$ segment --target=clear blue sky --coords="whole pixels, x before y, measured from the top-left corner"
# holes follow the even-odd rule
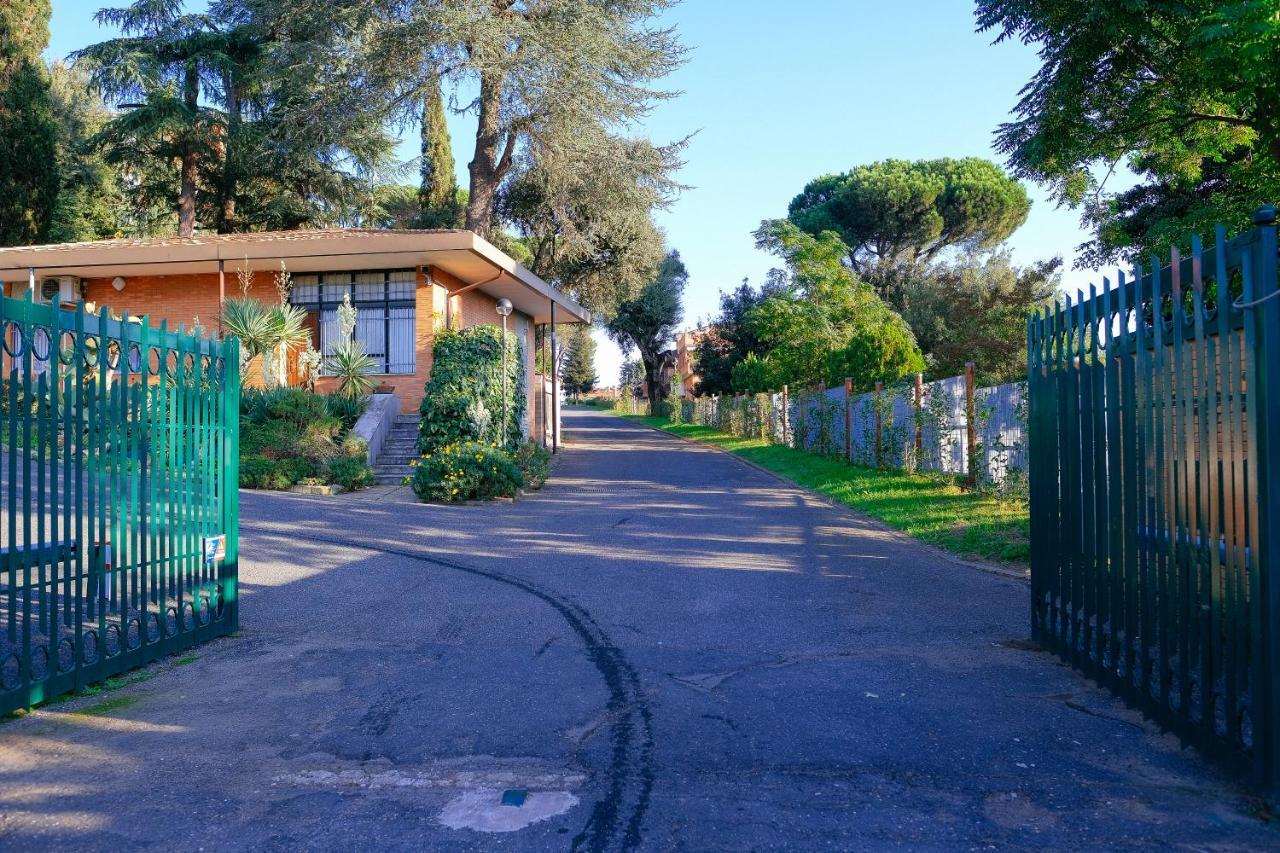
[[[735,286],[745,276],[757,283],[774,263],[755,249],[750,235],[762,219],[783,216],[789,201],[811,177],[886,158],[992,156],[992,132],[1016,103],[1018,91],[1039,65],[1032,49],[1016,44],[992,45],[990,36],[974,33],[971,3],[955,0],[891,3],[862,0],[743,0],[730,4],[708,0],[687,0],[668,14],[692,50],[689,63],[667,81],[684,95],[658,107],[642,131],[661,143],[695,132],[680,180],[691,187],[659,220],[671,245],[681,251],[691,275],[685,301],[688,326],[715,313],[719,291]],[[1034,204],[1028,222],[1011,240],[1016,262],[1026,263],[1059,254],[1067,261],[1064,289],[1075,290],[1100,276],[1070,269],[1074,248],[1086,238],[1073,211],[1056,209],[1039,187],[1030,186]],[[90,20],[101,0],[54,0],[50,56],[57,57],[109,35]],[[450,119],[462,185],[475,119],[465,116]],[[620,356],[607,342],[597,359],[601,382],[614,384]],[[416,132],[411,130],[403,148],[406,159],[417,154]]]

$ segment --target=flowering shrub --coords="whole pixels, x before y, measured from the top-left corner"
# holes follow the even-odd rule
[[[525,483],[519,467],[511,455],[493,443],[461,442],[446,445],[411,462],[413,468],[410,483],[416,495],[423,501],[456,502],[470,500],[488,500],[498,497],[512,497]]]

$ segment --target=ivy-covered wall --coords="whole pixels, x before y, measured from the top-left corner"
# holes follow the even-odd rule
[[[426,454],[458,441],[478,441],[515,447],[522,441],[524,416],[528,400],[524,350],[519,335],[507,333],[506,431],[503,430],[503,333],[499,327],[488,325],[477,325],[462,329],[442,329],[436,332],[431,372],[420,408],[419,449]]]

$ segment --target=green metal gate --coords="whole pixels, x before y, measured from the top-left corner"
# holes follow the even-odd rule
[[[1280,779],[1280,550],[1280,386],[1280,299],[1277,295],[1277,241],[1273,210],[1266,209],[1256,218],[1260,227],[1229,242],[1220,227],[1212,249],[1195,242],[1190,256],[1159,260],[1076,304],[1055,307],[1029,320],[1032,627],[1034,638],[1183,738],[1274,790]]]
[[[0,557],[0,713],[26,707],[236,629],[239,356],[237,340],[218,341],[133,320],[86,312],[82,303],[73,311],[31,301],[3,298],[0,310],[3,427],[0,431]]]

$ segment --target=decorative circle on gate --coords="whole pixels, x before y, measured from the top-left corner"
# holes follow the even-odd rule
[[[7,690],[13,690],[20,686],[22,679],[22,671],[20,659],[16,654],[10,654],[0,668],[0,688]]]
[[[91,335],[85,335],[82,341],[80,351],[83,364],[86,369],[91,369],[96,368],[99,362],[99,340],[97,336]]]
[[[114,339],[108,342],[106,353],[106,365],[109,370],[118,370],[120,359],[120,343]]]
[[[179,354],[174,350],[169,350],[166,357],[166,370],[169,378],[172,380],[176,379],[179,363]]]
[[[50,330],[45,327],[35,327],[33,331],[32,340],[32,356],[34,361],[39,363],[46,364],[50,361],[51,347],[51,342],[52,338]]]
[[[31,676],[31,681],[38,681],[43,680],[49,676],[49,653],[47,644],[35,645],[32,651],[31,662],[32,669]]]
[[[140,373],[142,370],[142,356],[140,344],[131,342],[128,348],[128,369],[130,373]]]
[[[195,357],[193,353],[186,353],[183,358],[183,366],[185,374],[190,378],[194,370],[195,364]]]
[[[58,644],[58,672],[67,672],[75,669],[75,658],[74,643],[71,637],[63,637]]]
[[[120,631],[118,625],[112,624],[106,628],[105,647],[104,652],[107,657],[113,657],[121,652]]]
[[[193,630],[196,626],[196,619],[194,609],[190,602],[186,602],[182,605],[183,625],[186,630]]]
[[[225,373],[225,358],[219,357],[214,360],[214,374],[217,381],[220,382],[223,380]]]
[[[209,355],[205,354],[200,357],[202,377],[203,376],[207,379],[212,378],[212,361]]]
[[[70,366],[74,364],[76,357],[76,335],[69,331],[63,331],[59,337],[59,360],[63,365]]]
[[[3,325],[3,334],[0,338],[0,344],[5,354],[13,358],[21,356],[25,349],[25,329],[17,323],[6,321]]]
[[[147,371],[152,376],[158,376],[160,372],[163,360],[160,350],[155,347],[148,347],[147,358]]]
[[[152,612],[147,614],[147,637],[149,642],[153,642],[157,640],[161,637],[161,631],[158,613]]]
[[[128,620],[128,631],[126,638],[127,648],[131,650],[138,648],[142,645],[141,628],[140,620],[135,617]]]
[[[98,636],[96,630],[86,630],[83,635],[82,640],[82,648],[81,655],[83,664],[91,664],[97,661],[99,657],[99,649]]]
[[[211,598],[214,618],[221,619],[224,611],[224,598],[221,586],[217,585],[212,589]]]
[[[211,610],[209,596],[207,593],[200,596],[200,608],[196,615],[200,625],[205,626],[210,623],[211,615]]]
[[[173,636],[178,633],[177,609],[171,605],[166,608],[166,636]]]

